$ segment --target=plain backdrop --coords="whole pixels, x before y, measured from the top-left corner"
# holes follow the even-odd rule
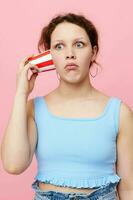
[[[58,0],[22,0],[16,0],[8,1],[6,0],[1,2],[0,11],[0,94],[1,92],[0,101],[0,141],[1,141],[11,110],[13,103],[16,90],[16,74],[20,60],[29,55],[38,53],[37,46],[41,30],[55,15],[63,13],[73,12],[77,14],[83,14],[94,23],[98,30],[99,34],[99,43],[100,51],[97,60],[102,65],[102,70],[96,77],[91,79],[92,82],[95,87],[100,90],[111,96],[116,96],[120,98],[132,108],[133,106],[133,66],[132,62],[133,56],[133,14],[132,10],[133,4],[132,0],[110,0],[112,1],[102,0],[99,1],[95,0],[92,1],[88,0],[68,0],[64,1]],[[4,171],[0,160],[0,200],[21,200],[26,199],[28,200],[33,199],[34,193],[31,187],[31,185],[34,180],[34,176],[36,175],[37,165],[35,155],[30,166],[26,171],[19,175],[12,175]],[[57,78],[55,70],[54,71],[46,72],[39,74],[36,81],[35,87],[29,98],[41,95],[45,95],[56,88],[58,86],[59,82]]]

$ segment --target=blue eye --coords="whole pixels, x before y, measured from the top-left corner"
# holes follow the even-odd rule
[[[60,43],[56,45],[55,44],[55,48],[56,48],[62,44],[63,43]],[[60,49],[59,47],[58,49]]]
[[[55,45],[55,48],[60,49],[62,48],[56,48],[59,47],[64,44],[60,43],[59,43]],[[84,43],[80,41],[76,42],[76,44],[83,44],[81,46],[77,45],[80,47],[84,46]]]
[[[77,42],[77,44],[83,44],[81,46],[85,45],[84,44],[83,42]]]

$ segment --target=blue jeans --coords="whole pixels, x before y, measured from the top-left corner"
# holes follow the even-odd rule
[[[67,192],[51,191],[44,191],[39,188],[38,184],[38,180],[37,180],[32,183],[32,187],[35,191],[35,195],[34,200],[82,200],[80,199],[85,200],[117,200],[117,196],[116,187],[118,183],[110,183],[105,186],[102,186],[97,189],[89,194],[85,193],[75,192],[77,193],[72,192],[68,193]]]

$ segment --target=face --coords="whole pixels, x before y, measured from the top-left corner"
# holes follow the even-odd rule
[[[97,51],[96,45],[92,50],[92,47],[88,36],[85,30],[81,27],[77,25],[67,22],[63,22],[59,24],[58,24],[54,30],[51,35],[51,45],[50,47],[53,60],[56,67],[56,69],[60,76],[61,80],[68,81],[73,81],[75,82],[89,76],[89,66],[91,61],[95,60]],[[66,63],[67,64],[72,62],[79,66],[74,70],[67,70],[65,67]]]

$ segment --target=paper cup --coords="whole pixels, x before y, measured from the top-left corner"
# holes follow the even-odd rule
[[[42,53],[38,54],[35,56],[28,58],[28,62],[32,64],[34,64],[37,66],[33,68],[36,68],[31,70],[34,72],[43,72],[53,70],[57,69],[56,68],[54,64],[50,50],[47,50]]]

